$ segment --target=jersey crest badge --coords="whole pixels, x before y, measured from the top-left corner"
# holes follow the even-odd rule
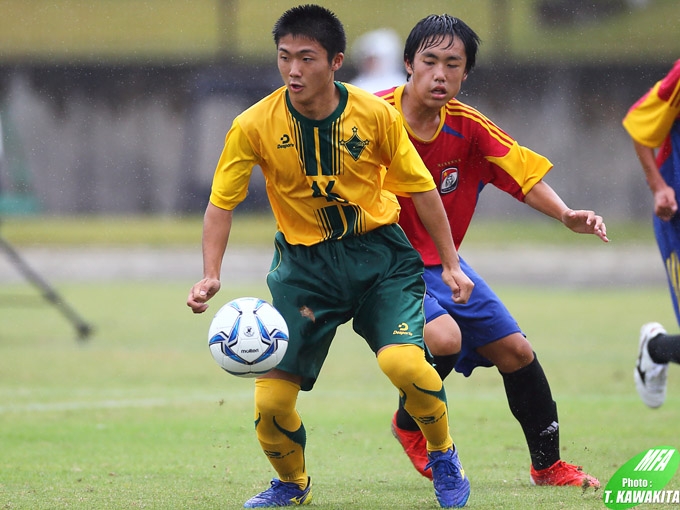
[[[440,189],[440,194],[446,194],[451,192],[457,189],[458,181],[458,169],[455,167],[451,167],[443,170],[441,174]]]
[[[358,160],[365,147],[370,143],[368,140],[361,140],[357,134],[357,126],[352,128],[353,133],[352,137],[348,140],[342,140],[339,142],[341,146],[344,146],[348,152],[352,157],[355,161]]]

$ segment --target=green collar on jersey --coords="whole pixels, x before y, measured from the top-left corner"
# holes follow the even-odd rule
[[[340,93],[340,98],[339,103],[335,110],[330,115],[324,119],[318,120],[309,119],[296,110],[291,103],[288,90],[285,91],[286,104],[294,118],[300,122],[315,127],[323,127],[332,123],[339,118],[346,106],[348,101],[348,92],[346,87],[341,82],[335,81],[335,85]]]

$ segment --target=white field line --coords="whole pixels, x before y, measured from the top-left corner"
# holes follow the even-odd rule
[[[0,414],[28,412],[54,412],[107,409],[168,407],[206,402],[210,402],[219,405],[229,405],[229,401],[235,402],[252,401],[253,397],[252,389],[233,391],[220,395],[193,395],[181,397],[132,398],[79,401],[47,402],[34,402],[0,405]],[[392,392],[379,390],[371,391],[357,391],[325,390],[312,392],[312,401],[303,400],[298,403],[300,408],[305,408],[309,406],[315,407],[321,402],[344,400],[353,400],[370,395],[374,398],[387,398],[392,396]],[[580,402],[596,402],[603,401],[610,402],[633,403],[638,401],[637,395],[607,395],[593,394],[575,396],[563,395],[561,401]],[[478,392],[470,397],[459,394],[451,394],[448,399],[450,404],[465,402],[495,401],[505,398],[494,391],[489,392]]]
[[[79,410],[112,409],[166,407],[204,402],[213,402],[218,404],[225,400],[225,395],[193,395],[184,397],[172,397],[111,399],[88,401],[39,402],[33,402],[14,404],[0,405],[0,414],[20,412],[55,412]],[[235,400],[252,399],[252,392],[229,392],[229,400]]]

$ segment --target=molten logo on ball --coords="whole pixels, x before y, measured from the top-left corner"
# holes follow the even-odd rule
[[[279,312],[269,303],[261,299],[243,296],[226,304],[214,316],[209,331],[209,347],[213,357],[220,367],[231,374],[243,377],[255,377],[267,372],[279,364],[286,351],[288,343],[288,329],[285,321]]]

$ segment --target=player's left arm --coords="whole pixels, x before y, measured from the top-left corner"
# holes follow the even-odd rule
[[[568,228],[574,232],[579,233],[596,234],[603,242],[609,242],[606,232],[606,226],[602,217],[589,210],[574,210],[569,208],[559,196],[548,184],[541,180],[536,184],[532,188],[526,195],[524,200],[526,204],[538,211],[561,222]]]

